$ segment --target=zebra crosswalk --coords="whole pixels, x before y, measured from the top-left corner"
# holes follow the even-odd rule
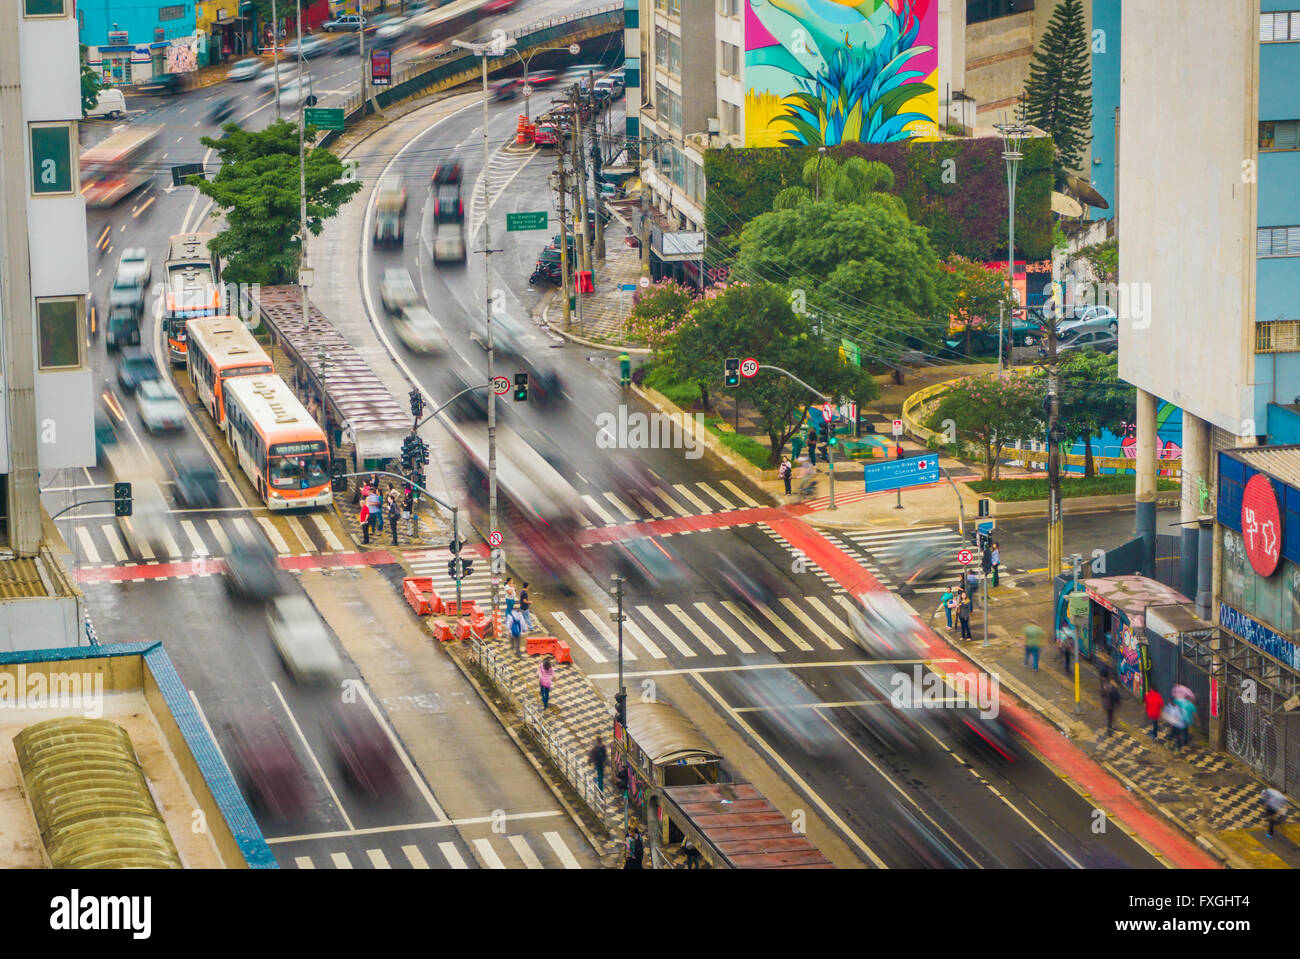
[[[844,609],[849,597],[840,593],[829,599],[816,596],[782,597],[774,602],[745,605],[729,600],[720,600],[656,604],[624,603],[623,657],[627,661],[660,662],[671,660],[697,662],[708,657],[727,658],[786,653],[821,654],[852,648],[851,632]],[[540,612],[543,629],[568,642],[597,664],[616,660],[619,651],[614,609],[558,608]]]
[[[715,479],[690,483],[659,483],[641,491],[621,491],[597,490],[579,494],[583,526],[587,528],[622,525],[661,519],[715,514],[721,512],[761,507],[765,505],[733,481]]]
[[[192,561],[220,558],[230,554],[232,538],[261,534],[281,556],[310,555],[347,552],[351,549],[329,515],[317,512],[301,514],[239,515],[207,516],[173,513],[165,529],[149,542],[126,536],[116,521],[70,518],[58,520],[63,526],[77,568]]]
[[[448,840],[413,843],[400,836],[389,845],[374,845],[360,850],[332,851],[310,855],[290,855],[285,864],[300,869],[332,868],[339,869],[367,868],[382,869],[406,868],[417,869],[466,869],[479,867],[493,869],[581,869],[583,865],[558,831],[546,831],[538,834],[497,836],[470,840],[467,856],[463,846]]]
[[[913,592],[925,594],[938,594],[961,577],[964,568],[958,561],[959,550],[970,547],[957,530],[948,526],[935,525],[895,529],[865,529],[840,531],[839,535],[867,557],[861,564],[886,585],[897,586],[909,576],[920,561],[911,550],[932,544],[937,558],[928,562],[923,578],[914,584]],[[978,553],[973,557],[978,564]]]

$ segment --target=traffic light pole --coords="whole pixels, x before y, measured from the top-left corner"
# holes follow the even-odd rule
[[[833,511],[837,509],[835,498],[835,480],[833,451],[834,445],[831,441],[833,437],[828,420],[827,426],[828,430],[827,456],[829,475],[829,500],[828,509]],[[825,402],[832,402],[831,397],[817,390],[797,376],[782,368],[767,364],[759,364],[759,370],[771,370],[782,374],[807,389]]]

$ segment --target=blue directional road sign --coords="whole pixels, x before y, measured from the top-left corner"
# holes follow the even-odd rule
[[[925,454],[917,456],[865,464],[865,492],[877,492],[933,483],[940,480],[939,460],[937,454]]]

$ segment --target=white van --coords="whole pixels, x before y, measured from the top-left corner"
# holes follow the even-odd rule
[[[86,118],[104,117],[115,119],[125,114],[126,110],[125,98],[123,93],[120,89],[112,88],[104,88],[99,91],[96,106],[85,114]]]

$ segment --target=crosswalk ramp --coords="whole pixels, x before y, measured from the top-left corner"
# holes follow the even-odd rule
[[[330,514],[312,513],[259,515],[231,513],[216,516],[173,512],[164,532],[147,542],[130,536],[113,520],[68,518],[59,520],[78,568],[147,563],[170,563],[216,559],[229,555],[232,538],[259,534],[268,541],[279,555],[288,556],[349,552],[353,548]]]
[[[580,493],[582,522],[587,528],[619,525],[678,517],[698,516],[766,506],[758,498],[731,480],[717,478],[689,483],[658,483],[644,490],[632,491],[595,489]]]
[[[390,843],[361,844],[366,848],[290,856],[285,866],[302,869],[467,869],[476,868],[499,869],[583,869],[579,857],[557,830],[525,835],[508,835],[473,839],[468,845],[447,839],[423,839],[415,843],[405,836]]]
[[[723,599],[706,601],[651,604],[624,602],[623,659],[644,664],[671,661],[694,664],[710,658],[728,658],[790,653],[821,655],[852,647],[851,632],[844,609],[845,595],[781,597],[771,602],[749,605]],[[577,608],[542,611],[542,626],[598,664],[618,660],[618,625],[614,609]]]
[[[861,564],[887,584],[897,586],[906,580],[925,559],[925,574],[912,585],[916,593],[940,593],[960,579],[964,569],[958,558],[959,551],[970,547],[957,530],[948,526],[938,525],[895,529],[845,530],[838,533],[841,541],[846,540],[869,558]],[[972,549],[974,563],[977,570],[979,555]],[[932,548],[935,559],[927,559]]]

